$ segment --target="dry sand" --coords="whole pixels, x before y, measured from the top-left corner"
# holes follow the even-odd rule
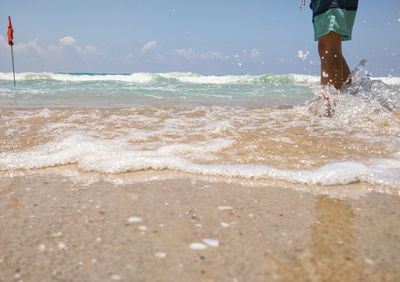
[[[0,281],[244,281],[400,281],[400,197],[376,192],[356,193],[366,188],[353,186],[346,187],[352,197],[327,195],[268,185],[248,185],[206,180],[183,175],[162,180],[141,181],[118,185],[102,180],[88,184],[57,174],[42,175],[33,173],[29,175],[1,176],[0,187]],[[206,249],[197,250],[195,246]]]

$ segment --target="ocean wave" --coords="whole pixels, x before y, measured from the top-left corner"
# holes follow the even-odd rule
[[[391,85],[400,86],[400,77],[395,77],[390,76],[386,77],[377,77],[374,79],[379,80],[388,85]]]
[[[41,80],[51,80],[69,82],[84,82],[107,81],[118,81],[125,82],[142,83],[146,83],[151,82],[154,78],[153,74],[147,73],[136,73],[128,75],[122,74],[73,74],[44,72],[40,73],[27,72],[25,73],[16,73],[16,80],[24,81]],[[13,78],[12,73],[0,73],[0,80],[12,80]]]
[[[196,155],[218,151],[230,146],[229,141],[218,141],[214,144],[199,145],[177,144],[162,147],[155,150],[144,150],[134,149],[126,139],[102,139],[75,133],[61,139],[23,151],[15,152],[4,152],[0,154],[0,170],[4,171],[26,169],[37,169],[74,164],[84,171],[112,174],[150,170],[170,170],[209,176],[233,177],[251,179],[271,179],[297,183],[325,185],[341,185],[362,182],[378,185],[383,185],[398,188],[400,187],[400,160],[396,158],[390,159],[371,159],[363,162],[353,161],[333,162],[314,169],[282,169],[267,165],[253,164],[215,163],[207,164],[194,162],[182,155],[195,149]]]
[[[117,82],[139,84],[149,84],[166,83],[171,82],[176,83],[200,85],[252,85],[250,84],[260,85],[264,84],[269,85],[303,85],[317,84],[320,80],[319,76],[300,74],[276,74],[254,75],[203,75],[189,72],[149,73],[115,74],[90,74],[68,73],[62,73],[42,72],[40,73],[28,72],[16,74],[16,81],[33,81],[50,80],[54,81],[79,83],[90,82]],[[400,86],[400,77],[378,77],[373,79],[384,83],[388,85],[396,86]],[[0,80],[13,80],[13,73],[0,73]]]
[[[171,80],[191,84],[253,84],[289,84],[302,83],[307,84],[319,82],[320,76],[300,74],[275,74],[253,75],[204,75],[188,72],[151,73],[114,74],[71,73],[36,72],[24,72],[22,73],[16,73],[16,79],[21,81],[44,80],[50,80],[70,82],[83,82],[110,81],[136,83],[147,83],[165,81]],[[400,86],[400,77],[377,77],[372,79],[379,80],[389,85]],[[13,80],[13,73],[0,73],[0,80]]]
[[[173,81],[188,84],[213,84],[218,85],[241,84],[284,84],[307,83],[315,83],[320,80],[317,76],[297,74],[291,74],[275,75],[271,74],[261,75],[204,75],[193,73],[178,72],[164,73],[144,73],[122,74],[76,74],[43,72],[41,73],[28,72],[24,73],[16,73],[16,79],[20,81],[49,80],[69,82],[85,82],[108,81],[135,83],[154,83],[166,81]],[[0,80],[13,80],[13,76],[12,73],[0,73]]]

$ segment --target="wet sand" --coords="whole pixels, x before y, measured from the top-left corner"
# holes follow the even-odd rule
[[[83,183],[66,176],[51,174],[45,176],[33,173],[29,175],[0,176],[0,281],[239,281],[400,281],[400,197],[376,192],[356,194],[364,187],[346,186],[347,191],[355,190],[353,194],[338,196],[307,192],[275,185],[248,185],[206,180],[183,175],[169,179],[142,181],[116,185],[108,181],[95,181],[91,183]],[[204,249],[193,249],[192,243],[202,243],[194,245]]]

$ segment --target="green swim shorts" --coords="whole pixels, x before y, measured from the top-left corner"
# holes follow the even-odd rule
[[[358,5],[358,0],[311,0],[311,7],[313,11],[313,18],[314,34],[316,42],[319,38],[331,32],[335,32],[341,35],[343,41],[347,40],[351,40],[352,35],[352,31],[355,19]]]

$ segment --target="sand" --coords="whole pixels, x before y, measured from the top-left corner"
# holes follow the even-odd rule
[[[368,190],[362,184],[336,188],[312,189],[298,189],[275,183],[268,184],[240,183],[182,175],[158,178],[155,172],[152,176],[134,181],[127,181],[123,178],[110,181],[106,177],[95,179],[89,174],[80,178],[54,173],[40,173],[1,175],[0,182],[0,281],[249,281],[400,281],[400,197]]]

